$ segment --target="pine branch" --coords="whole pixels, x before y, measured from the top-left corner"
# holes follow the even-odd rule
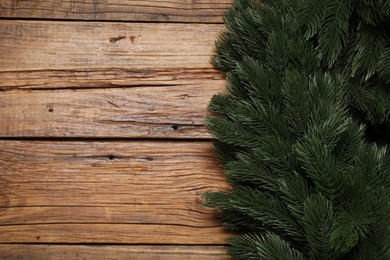
[[[266,234],[261,236],[254,234],[248,234],[231,240],[232,247],[229,249],[229,253],[237,259],[247,260],[251,259],[255,260],[256,259],[272,260],[276,259],[291,260],[303,260],[304,258],[302,254],[293,248],[284,240],[278,236],[273,234]]]
[[[296,30],[302,30],[304,35],[305,39],[309,39],[318,33],[325,18],[324,8],[327,1],[321,0],[303,0],[299,6],[296,11],[296,18],[294,21],[294,26]]]
[[[229,254],[238,259],[388,259],[390,252],[389,219],[390,205],[390,152],[386,149],[390,142],[390,94],[389,90],[390,52],[390,5],[388,0],[327,0],[323,1],[309,0],[264,1],[236,0],[230,10],[225,16],[227,31],[217,43],[217,53],[213,62],[225,73],[228,84],[227,93],[214,96],[208,108],[214,113],[208,119],[207,129],[215,136],[214,145],[233,190],[207,193],[205,205],[220,209],[225,226],[241,234],[230,240]]]
[[[333,251],[330,241],[331,233],[331,229],[333,225],[334,219],[333,215],[334,215],[332,204],[327,198],[320,194],[314,194],[307,198],[304,203],[304,210],[303,225],[308,239],[310,251],[310,255],[311,259],[321,259],[326,260],[337,259],[340,255]]]
[[[327,66],[332,66],[341,53],[347,42],[349,37],[348,32],[349,21],[351,14],[351,0],[326,0],[324,8],[324,20],[321,26],[321,28],[318,34],[318,42],[317,53],[319,58],[322,59]]]
[[[363,22],[359,26],[357,36],[358,34],[356,45],[356,54],[352,66],[352,76],[358,76],[366,81],[376,72],[378,63],[382,56],[385,48],[385,39],[381,36],[385,34],[383,29],[365,25]]]

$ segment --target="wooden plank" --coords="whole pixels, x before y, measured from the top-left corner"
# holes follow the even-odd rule
[[[0,17],[19,18],[73,19],[82,20],[111,20],[134,21],[180,22],[213,23],[222,23],[222,13],[231,5],[232,0],[215,0],[211,1],[207,0],[156,0],[131,1],[113,0],[80,0],[76,1],[72,0],[64,0],[60,1],[50,0],[40,0],[28,1],[2,0],[0,3]]]
[[[225,83],[221,80],[217,81],[209,80],[195,80],[187,85],[176,86],[117,88],[91,89],[47,90],[25,91],[12,91],[0,92],[0,111],[2,122],[0,126],[0,137],[65,137],[100,138],[210,138],[203,126],[207,113],[207,105],[212,95],[223,90]]]
[[[213,24],[189,24],[117,23],[38,21],[1,20],[0,25],[0,71],[54,70],[74,69],[123,68],[129,69],[162,68],[211,68],[210,58],[214,51],[214,43],[223,29],[223,25]]]
[[[0,243],[29,243],[33,242],[40,243],[74,243],[133,244],[195,244],[199,245],[206,244],[223,244],[228,237],[221,227],[207,227],[201,228],[197,227],[179,226],[172,224],[167,225],[139,224],[42,224],[28,225],[0,226]]]
[[[181,260],[183,259],[196,260],[200,259],[205,260],[227,260],[232,259],[226,253],[226,249],[221,246],[181,246],[177,245],[173,246],[104,246],[90,245],[86,246],[72,245],[37,245],[18,244],[14,245],[0,245],[0,258],[6,260],[36,260],[40,259],[63,260],[95,259],[116,260],[136,260]]]
[[[130,244],[223,244],[228,235],[216,217],[217,212],[200,205],[204,192],[228,188],[222,172],[214,158],[211,144],[207,142],[148,142],[144,141],[120,142],[8,141],[0,140],[0,243],[107,243]]]
[[[198,86],[223,85],[223,75],[215,69],[208,68],[196,69],[189,68],[179,69],[124,69],[83,69],[79,70],[75,69],[63,70],[12,71],[0,71],[0,90],[25,89],[64,89],[87,88],[102,88],[152,86],[170,86],[179,88],[184,85]]]

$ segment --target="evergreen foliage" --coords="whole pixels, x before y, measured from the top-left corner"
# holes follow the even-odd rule
[[[238,259],[390,259],[390,162],[387,146],[390,142],[390,0],[381,0],[236,0],[224,18],[227,30],[217,43],[217,54],[213,59],[216,66],[226,74],[228,93],[214,96],[208,108],[215,114],[208,119],[208,129],[215,137],[214,144],[233,190],[206,194],[206,205],[221,209],[225,226],[241,234],[230,240],[229,254]]]

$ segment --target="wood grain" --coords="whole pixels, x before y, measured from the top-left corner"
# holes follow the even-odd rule
[[[207,25],[203,24],[123,23],[70,22],[2,20],[0,24],[0,71],[56,70],[75,69],[124,68],[128,69],[163,68],[211,68],[210,58],[214,51],[214,43],[223,29],[223,25],[211,24]]]
[[[119,244],[180,244],[211,245],[213,244],[220,245],[224,244],[229,235],[220,227],[203,227],[205,228],[172,225],[136,224],[117,224],[112,223],[108,224],[44,224],[28,225],[0,226],[0,243],[38,243],[68,243]]]
[[[125,88],[132,87],[148,86],[152,87],[165,86],[175,87],[179,89],[183,86],[204,86],[215,85],[222,86],[224,78],[222,74],[215,69],[207,68],[198,69],[194,68],[172,69],[128,69],[125,68],[121,69],[89,69],[47,70],[25,71],[0,71],[0,90],[25,89],[64,89],[87,88],[117,88],[121,87]]]
[[[135,21],[176,22],[217,23],[222,22],[222,15],[227,8],[231,5],[231,0],[165,0],[146,0],[140,1],[102,0],[98,1],[92,0],[64,0],[60,1],[50,0],[19,1],[11,0],[2,0],[0,6],[0,17],[19,18],[59,19],[96,20],[112,20]]]
[[[0,8],[0,138],[34,138],[30,141],[0,140],[0,244],[0,259],[229,259],[222,245],[230,235],[221,225],[218,211],[201,206],[203,192],[229,188],[214,156],[210,142],[194,140],[209,138],[203,126],[209,100],[214,93],[223,91],[225,83],[222,76],[210,63],[215,41],[223,30],[222,13],[231,5],[231,0],[160,0],[130,1],[108,0],[25,1],[1,0]],[[72,141],[60,137],[76,138],[81,141]],[[60,141],[42,141],[41,137]]]
[[[207,142],[148,142],[144,141],[120,142],[99,142],[7,141],[1,140],[0,145],[0,243],[106,243],[129,244],[223,244],[228,235],[220,225],[216,212],[200,205],[203,192],[228,188],[222,172],[214,158],[211,145]]]
[[[203,126],[207,112],[207,106],[212,95],[223,90],[225,83],[221,80],[217,81],[209,80],[194,80],[191,84],[176,86],[88,89],[17,91],[0,92],[0,111],[2,122],[0,126],[0,137],[70,137],[93,138],[210,138]]]
[[[6,260],[39,260],[43,259],[60,260],[98,259],[113,260],[131,260],[135,259],[140,260],[184,260],[182,259],[196,260],[200,259],[205,260],[227,260],[232,259],[226,255],[226,249],[221,246],[181,246],[177,245],[173,246],[104,246],[90,245],[86,246],[72,245],[35,245],[18,244],[14,245],[0,245],[0,258]]]

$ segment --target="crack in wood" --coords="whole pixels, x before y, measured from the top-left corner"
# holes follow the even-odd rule
[[[109,42],[111,43],[115,43],[121,40],[126,38],[126,35],[120,35],[118,36],[117,36],[109,38]]]
[[[106,102],[119,109],[120,109],[120,107],[114,103],[110,101],[108,101]]]

